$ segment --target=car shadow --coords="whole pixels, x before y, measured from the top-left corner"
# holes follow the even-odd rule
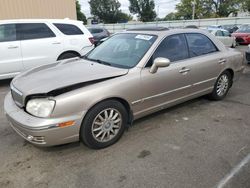
[[[12,80],[13,79],[6,79],[4,80],[0,80],[0,87],[4,87],[9,86]]]

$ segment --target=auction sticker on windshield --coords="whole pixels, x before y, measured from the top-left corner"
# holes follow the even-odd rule
[[[134,38],[138,39],[147,40],[148,41],[153,38],[153,36],[145,35],[138,35]]]

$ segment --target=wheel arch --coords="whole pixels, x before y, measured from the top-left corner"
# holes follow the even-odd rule
[[[233,82],[234,78],[234,72],[232,68],[227,68],[221,72],[220,75],[225,72],[227,72],[225,71],[229,72],[232,77],[231,80],[232,78],[231,83],[230,87],[232,87]]]
[[[134,118],[133,113],[129,104],[128,101],[120,97],[109,97],[111,98],[106,98],[99,101],[92,105],[87,111],[82,120],[81,126],[79,130],[79,140],[81,140],[80,133],[83,126],[83,123],[86,117],[87,113],[89,113],[89,111],[97,105],[105,101],[114,100],[118,101],[119,102],[124,106],[128,113],[128,119],[127,128],[128,128],[132,125]]]
[[[123,98],[119,97],[109,97],[111,98],[106,98],[99,101],[95,103],[91,106],[88,109],[86,114],[84,115],[83,120],[83,122],[85,118],[87,113],[94,107],[99,104],[105,101],[112,100],[118,101],[119,102],[124,106],[127,111],[129,117],[128,120],[128,126],[132,125],[134,119],[133,112],[130,105],[128,101]]]
[[[78,56],[80,56],[82,55],[78,52],[74,50],[68,50],[63,52],[58,56],[57,60],[59,60],[61,56],[68,53],[72,53]]]

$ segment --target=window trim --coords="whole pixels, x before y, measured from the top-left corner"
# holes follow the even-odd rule
[[[186,43],[188,50],[189,58],[181,60],[176,61],[173,63],[181,63],[181,61],[190,60],[190,59],[203,57],[212,53],[217,53],[221,52],[221,51],[209,37],[202,33],[190,32],[191,33],[184,32],[182,33],[178,33],[164,36],[162,39],[163,40],[160,40],[158,44],[153,51],[149,56],[148,60],[147,61],[142,68],[142,70],[145,69],[150,69],[152,65],[149,67],[147,67],[148,62],[151,60],[154,54],[158,47],[162,42],[164,39],[170,36],[174,35],[183,34],[185,37]],[[216,52],[212,52],[207,54],[203,54],[198,56],[191,57],[190,54],[189,46],[187,40],[186,34],[187,35],[188,34],[199,34],[203,35],[209,39],[215,47],[217,51]]]

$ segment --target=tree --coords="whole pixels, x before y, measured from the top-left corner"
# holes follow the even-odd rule
[[[126,21],[124,20],[130,18],[129,15],[128,15],[124,13],[119,9],[121,5],[118,0],[90,0],[89,2],[90,6],[91,14],[97,17],[105,23],[116,23],[120,21]],[[127,21],[129,20],[126,20]]]
[[[213,10],[211,6],[211,0],[197,0],[195,6],[195,18],[208,18],[212,16],[213,14]],[[193,8],[192,6],[193,0],[181,0],[181,2],[180,3],[176,5],[176,11],[177,9],[176,17],[182,19],[192,19]]]
[[[163,20],[169,21],[173,20],[177,20],[178,19],[175,13],[173,12],[168,14],[167,14]]]
[[[140,21],[146,22],[150,21],[154,21],[156,17],[156,13],[154,9],[155,7],[155,5],[154,0],[129,0],[130,4],[129,9],[132,14],[137,14],[138,17]]]
[[[239,11],[243,4],[243,0],[211,0],[212,6],[213,6],[215,10],[215,14],[219,17],[227,17],[232,13],[237,14],[238,10]]]
[[[250,12],[250,0],[245,0],[243,4],[243,10]]]
[[[81,6],[78,0],[76,0],[76,8],[77,16],[77,20],[83,21],[85,25],[86,23],[87,25],[87,20],[85,15],[83,15],[85,14],[81,12]]]
[[[123,13],[124,12],[119,12],[117,16],[117,17],[118,22],[125,22],[130,21],[134,18],[129,14]]]
[[[176,12],[177,17],[179,17],[183,19],[191,19],[192,17],[192,3],[195,2],[196,4],[195,14],[195,18],[199,18],[220,17],[227,17],[232,13],[236,13],[240,10],[243,5],[244,0],[180,0],[182,1],[178,4],[176,6],[177,14]]]

